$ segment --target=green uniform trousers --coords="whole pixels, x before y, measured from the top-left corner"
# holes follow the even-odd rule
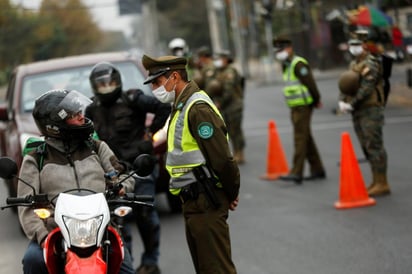
[[[383,132],[382,130],[384,122],[384,113],[383,115],[384,108],[376,106],[377,107],[371,107],[361,110],[357,110],[352,113],[352,117],[354,128],[363,151],[371,166],[372,172],[383,173],[387,173],[387,154],[383,142]]]
[[[182,208],[185,224],[186,237],[195,269],[197,274],[228,274],[237,273],[231,258],[231,249],[229,227],[227,223],[229,203],[223,190],[218,189],[216,193],[222,204],[218,210],[210,207],[204,193],[200,193],[198,199],[194,200],[189,200],[184,203]]]
[[[227,128],[232,145],[234,152],[242,151],[244,148],[246,143],[245,140],[242,127],[243,111],[242,109],[237,109],[239,110],[227,112],[223,111],[223,114],[224,118]]]
[[[318,150],[311,132],[311,119],[313,110],[313,106],[298,106],[291,108],[291,118],[293,126],[294,136],[294,147],[293,166],[290,173],[295,174],[299,176],[303,176],[305,160],[308,160],[310,166],[310,170],[311,174],[314,174],[324,172],[324,169]]]

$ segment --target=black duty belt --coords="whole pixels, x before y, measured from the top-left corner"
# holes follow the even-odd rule
[[[184,204],[186,201],[193,200],[197,200],[199,196],[199,193],[203,192],[203,189],[200,187],[198,182],[194,182],[181,188],[180,194],[180,198]]]

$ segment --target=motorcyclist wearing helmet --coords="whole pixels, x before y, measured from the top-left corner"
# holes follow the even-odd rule
[[[175,38],[174,38],[169,42],[168,47],[171,55],[188,58],[187,59],[187,61],[186,70],[188,74],[188,79],[191,80],[194,78],[195,71],[196,67],[195,62],[192,55],[189,50],[189,48],[185,40],[179,37]]]
[[[94,123],[96,131],[100,139],[105,140],[121,161],[131,164],[136,157],[142,153],[153,154],[152,135],[162,128],[169,116],[171,109],[170,104],[164,104],[152,96],[146,95],[140,90],[131,90],[123,91],[120,72],[113,64],[106,62],[100,62],[93,67],[90,76],[90,81],[94,94],[93,103],[86,108],[86,117],[90,118]],[[152,208],[143,208],[134,211],[137,226],[144,245],[144,251],[141,258],[141,264],[136,273],[160,273],[158,265],[160,234],[160,221],[157,211]],[[158,174],[154,172],[151,176],[143,178],[136,178],[135,194],[155,195],[155,179]],[[146,127],[146,117],[148,113],[156,114],[150,126]],[[126,239],[126,245],[131,251],[131,234],[126,223],[126,230],[124,234],[129,235],[130,239]]]
[[[104,174],[115,170],[122,172],[124,168],[107,144],[102,141],[93,140],[91,136],[94,130],[92,121],[84,117],[84,109],[91,101],[84,95],[74,90],[57,89],[48,91],[36,99],[32,115],[39,130],[45,140],[43,145],[24,156],[19,177],[23,180],[31,183],[37,193],[47,194],[49,198],[53,198],[60,193],[71,189],[84,188],[99,192],[105,192],[106,184]],[[30,243],[23,258],[23,273],[48,273],[43,256],[43,244],[49,232],[57,226],[52,217],[45,222],[36,216],[29,207],[19,207],[19,219],[26,236],[30,239]],[[130,254],[126,251],[120,273],[134,273]],[[24,197],[33,193],[32,189],[25,184],[18,184],[18,196]],[[131,192],[134,186],[134,179],[129,179],[123,182],[124,191]],[[39,158],[42,162],[40,166]]]

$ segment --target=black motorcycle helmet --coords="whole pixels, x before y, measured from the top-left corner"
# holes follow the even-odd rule
[[[89,79],[94,93],[99,99],[102,104],[111,104],[115,102],[120,97],[122,90],[122,85],[121,76],[119,70],[112,64],[108,62],[100,62],[95,65],[92,69]]]
[[[85,118],[85,122],[82,126],[72,125],[68,125],[65,120],[70,117],[79,113],[80,112],[84,113],[85,109],[91,102],[89,98],[75,90],[55,89],[45,93],[36,99],[34,108],[32,114],[39,130],[43,136],[67,140],[87,140],[94,131],[93,122],[89,119]]]

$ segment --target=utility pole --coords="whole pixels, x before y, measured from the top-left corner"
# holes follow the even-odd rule
[[[247,77],[249,76],[249,72],[246,53],[245,50],[246,48],[245,43],[245,39],[243,39],[243,34],[245,30],[241,27],[241,16],[239,0],[231,0],[230,2],[232,11],[231,24],[233,31],[234,37],[234,45],[236,56],[239,61],[240,65],[240,72],[243,76]]]
[[[145,25],[143,37],[144,37],[142,46],[144,51],[150,54],[154,54],[156,55],[160,53],[159,40],[159,33],[157,13],[157,9],[156,0],[147,0],[142,2],[142,21],[145,22]]]
[[[210,29],[210,34],[213,53],[224,49],[229,49],[229,44],[227,27],[226,14],[225,6],[223,0],[206,0],[206,5],[208,14],[208,18]]]
[[[265,32],[266,44],[267,50],[267,54],[268,72],[267,79],[273,79],[274,72],[273,67],[274,60],[273,45],[273,37],[272,22],[272,18],[273,4],[271,0],[262,0],[262,2],[255,2],[260,4],[257,5],[260,11],[258,11],[264,20]]]

